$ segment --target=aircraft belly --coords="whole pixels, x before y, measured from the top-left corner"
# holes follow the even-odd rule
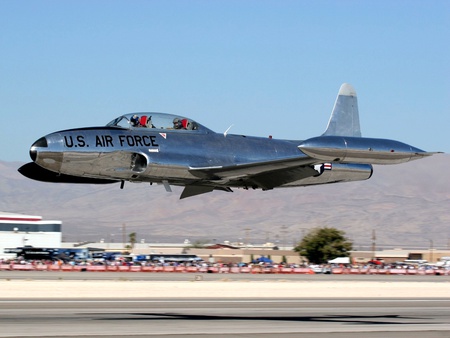
[[[177,180],[190,180],[197,181],[200,179],[190,173],[187,167],[183,166],[177,166],[160,164],[152,163],[147,168],[140,176],[141,181],[155,181],[170,180],[168,181]]]

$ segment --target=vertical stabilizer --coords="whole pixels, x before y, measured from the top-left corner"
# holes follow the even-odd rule
[[[342,136],[361,137],[358,107],[356,93],[354,89],[350,84],[345,83],[341,85],[329,122],[326,130],[323,136]]]

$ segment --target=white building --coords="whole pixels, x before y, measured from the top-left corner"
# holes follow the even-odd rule
[[[15,254],[4,254],[4,248],[13,248],[26,246],[58,248],[61,247],[62,234],[61,232],[62,222],[54,220],[43,221],[41,216],[34,216],[1,212],[0,213],[0,257],[15,257]]]

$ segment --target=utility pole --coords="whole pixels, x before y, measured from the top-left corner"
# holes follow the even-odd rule
[[[283,250],[286,250],[286,241],[287,227],[286,225],[282,225],[281,230],[282,235],[282,239],[283,243],[282,242]]]
[[[429,263],[432,263],[433,261],[433,241],[432,239],[428,240],[430,241],[430,259]]]
[[[375,229],[373,229],[372,234],[372,259],[375,260],[376,260],[376,233]]]
[[[249,243],[249,234],[251,230],[251,228],[247,228],[243,229],[245,230],[245,246],[248,247]]]
[[[122,225],[122,237],[123,247],[125,250],[126,244],[126,225],[124,222]]]

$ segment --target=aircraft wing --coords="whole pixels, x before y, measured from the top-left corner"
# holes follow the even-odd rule
[[[193,168],[189,170],[191,174],[204,180],[208,180],[213,183],[216,182],[222,185],[256,187],[265,190],[269,190],[287,183],[313,176],[318,175],[318,171],[314,169],[313,165],[318,161],[308,157],[296,158],[271,161],[258,162],[219,167]]]

